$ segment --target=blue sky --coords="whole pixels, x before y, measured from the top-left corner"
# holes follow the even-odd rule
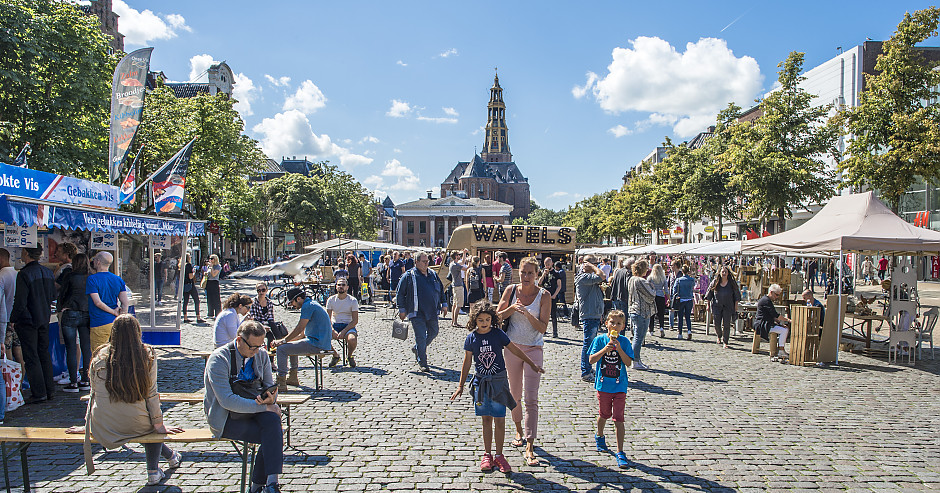
[[[176,81],[192,80],[214,61],[226,60],[236,74],[236,96],[250,136],[259,140],[268,157],[303,156],[340,165],[379,195],[389,194],[396,203],[414,200],[431,188],[437,196],[441,182],[458,161],[468,161],[482,144],[489,90],[497,66],[506,104],[510,146],[515,160],[529,180],[533,199],[543,206],[561,209],[588,195],[619,187],[622,175],[668,136],[678,143],[707,128],[717,111],[732,100],[745,108],[774,85],[778,63],[792,51],[806,52],[806,70],[867,39],[888,39],[905,13],[928,7],[931,3],[911,1],[809,2],[544,2],[376,2],[250,1],[231,0],[210,8],[205,2],[113,0],[127,49],[153,45],[152,67]]]

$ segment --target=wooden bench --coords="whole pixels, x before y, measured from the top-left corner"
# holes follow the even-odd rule
[[[331,356],[333,352],[322,352],[320,353],[312,353],[306,355],[310,360],[314,367],[315,371],[315,390],[322,390],[324,379],[322,357]],[[207,363],[209,357],[212,353],[211,352],[195,351],[193,355],[203,358],[206,363]],[[343,360],[345,365],[346,357],[345,353],[346,349],[344,344],[343,349]],[[275,354],[271,354],[270,356],[274,361]]]
[[[309,400],[310,396],[306,394],[278,394],[276,403],[281,407],[286,421],[286,447],[297,449],[291,445],[291,406],[303,404]],[[179,393],[175,392],[159,392],[160,401],[164,403],[174,403],[203,404],[205,396],[204,392]],[[81,401],[89,401],[89,395],[82,395]]]
[[[6,489],[7,493],[11,492],[9,475],[8,460],[19,452],[23,481],[24,492],[30,492],[27,450],[32,443],[84,444],[85,433],[77,434],[66,433],[67,428],[35,427],[0,427],[0,453],[2,457]],[[238,442],[214,437],[209,429],[189,429],[177,434],[161,434],[153,433],[130,440],[131,443],[189,443],[219,441],[228,441],[232,443],[242,460],[241,485],[240,493],[246,493],[246,482],[249,472],[249,449],[253,458],[255,445],[246,441]],[[97,443],[92,436],[92,443]]]

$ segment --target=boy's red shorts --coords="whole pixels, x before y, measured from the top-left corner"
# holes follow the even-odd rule
[[[610,393],[597,391],[599,406],[599,413],[601,418],[606,419],[611,419],[615,422],[624,422],[624,413],[626,392]]]

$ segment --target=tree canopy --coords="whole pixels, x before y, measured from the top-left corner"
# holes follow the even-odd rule
[[[883,43],[883,53],[879,55],[875,66],[876,74],[866,74],[865,91],[861,93],[859,107],[843,110],[844,129],[850,139],[847,149],[848,157],[840,166],[850,184],[876,188],[896,213],[902,196],[919,178],[936,183],[940,178],[940,107],[937,103],[940,92],[940,71],[936,70],[937,62],[927,62],[915,45],[937,34],[940,9],[932,7],[911,14],[907,12],[892,37]]]

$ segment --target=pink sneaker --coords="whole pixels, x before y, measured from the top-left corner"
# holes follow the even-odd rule
[[[482,458],[480,465],[480,470],[484,472],[489,472],[493,470],[494,464],[494,460],[492,454],[485,453]]]
[[[499,469],[502,473],[511,473],[512,469],[510,465],[506,459],[504,455],[496,455],[494,458],[495,467]]]

